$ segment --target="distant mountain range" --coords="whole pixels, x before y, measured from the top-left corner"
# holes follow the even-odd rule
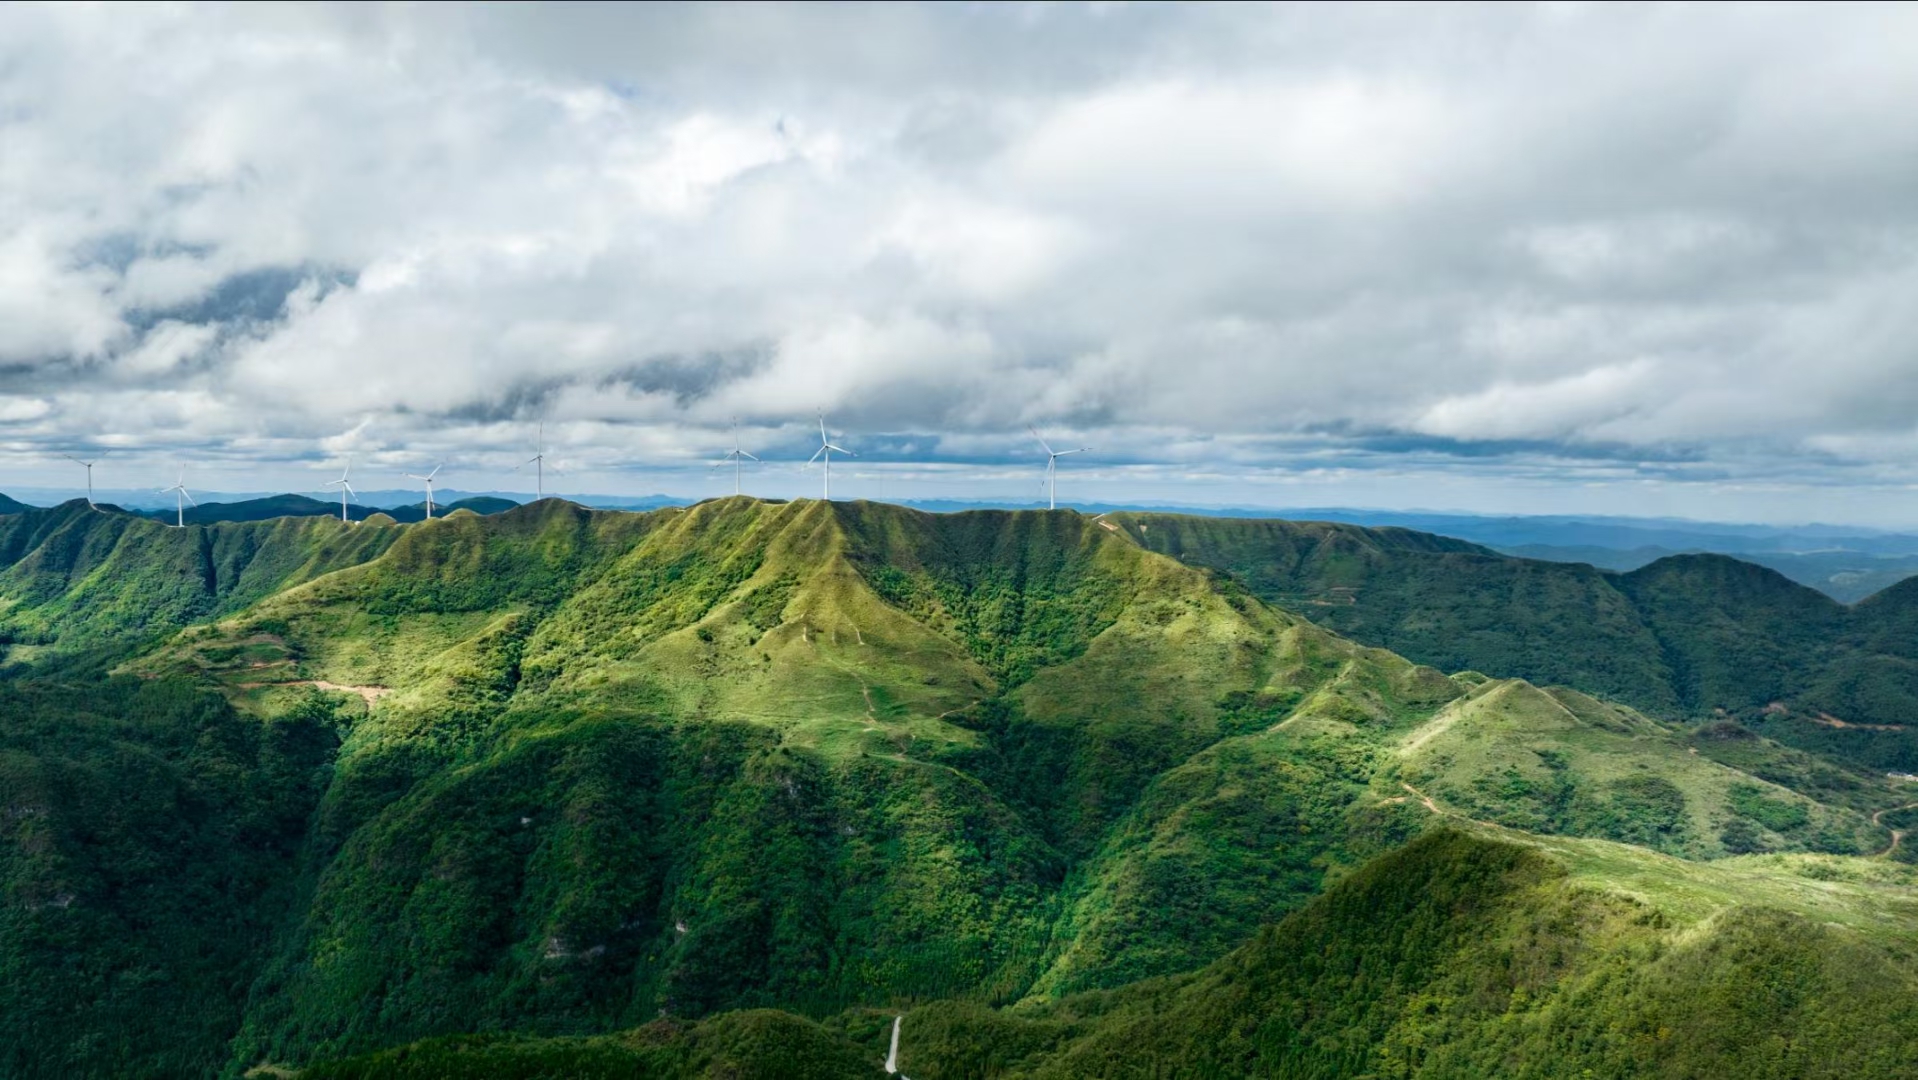
[[[149,510],[141,512],[144,516],[169,524],[182,520],[191,526],[216,523],[263,521],[280,517],[337,516],[343,511],[340,503],[296,494],[280,495],[230,502],[207,501],[186,507],[182,515],[177,510]],[[422,521],[426,515],[424,501],[410,505],[381,507],[349,502],[344,510],[350,520],[363,520],[376,514],[383,514],[399,523]],[[471,496],[444,503],[435,500],[435,515],[442,516],[462,509],[483,515],[501,512],[520,505],[510,500],[488,496]]]
[[[1723,524],[1678,519],[1556,516],[1517,517],[1321,508],[1280,510],[1237,508],[1217,509],[1129,504],[1083,504],[1075,508],[1087,513],[1123,511],[1197,514],[1201,516],[1335,522],[1374,527],[1399,527],[1469,540],[1505,554],[1544,561],[1588,564],[1609,570],[1632,571],[1669,555],[1703,553],[1729,554],[1773,570],[1849,605],[1918,573],[1918,535],[1827,525],[1782,526]],[[263,520],[273,517],[338,514],[338,501],[294,493],[202,502],[202,510],[188,509],[187,522]],[[413,491],[364,492],[347,512],[356,521],[381,512],[402,523],[424,519],[424,506]],[[644,511],[689,501],[657,493],[645,496],[579,496],[568,501],[593,508]],[[493,514],[525,501],[525,497],[448,490],[441,507]],[[1037,509],[1039,504],[949,500],[908,500],[901,504],[937,514],[989,509]],[[152,493],[116,491],[99,495],[160,521],[174,521],[174,511],[157,507]],[[28,504],[0,494],[0,515],[30,508]]]
[[[158,511],[175,507],[174,495],[147,488],[126,489],[101,487],[95,490],[96,501],[121,506],[137,512]],[[660,494],[635,496],[617,495],[566,495],[570,502],[606,509],[649,509],[667,505],[684,504],[692,500]],[[338,506],[337,496],[319,490],[293,493],[262,491],[205,491],[190,489],[191,495],[203,503],[216,501],[227,503],[248,502],[296,494]],[[423,501],[419,488],[393,489],[367,489],[355,492],[355,504],[376,510],[417,505]],[[10,502],[39,507],[58,505],[78,496],[75,488],[27,487],[12,489]],[[534,500],[532,493],[491,490],[467,490],[449,486],[435,489],[436,503],[483,497],[518,505]]]

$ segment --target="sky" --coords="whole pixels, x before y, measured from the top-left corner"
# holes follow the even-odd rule
[[[1248,506],[1352,506],[1918,526],[1918,6],[1536,5],[259,6],[0,6],[0,488],[80,483],[68,455],[101,458],[102,487],[187,485],[203,490],[314,490],[352,456],[356,487],[385,488],[444,461],[443,486],[532,491],[525,470],[543,428],[553,491],[701,496],[731,491],[730,473],[709,468],[739,438],[749,493],[816,494],[819,413],[854,458],[834,464],[835,496],[1038,499],[1045,459],[1028,426],[1062,449],[1059,498]]]

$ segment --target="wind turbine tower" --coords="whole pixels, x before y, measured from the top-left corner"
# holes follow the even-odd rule
[[[760,459],[741,448],[739,442],[736,416],[733,421],[733,432],[735,439],[735,448],[724,456],[734,465],[735,473],[735,496],[742,494],[740,476],[742,461],[747,458],[759,463]],[[723,459],[720,465],[727,463]]]
[[[62,454],[68,459],[84,466],[86,474],[86,498],[90,508],[98,510],[94,500],[91,470],[96,461],[84,461],[70,454]]]
[[[434,507],[433,492],[433,482],[438,471],[443,467],[443,462],[433,468],[428,474],[405,474],[410,478],[423,481],[426,489],[425,514],[426,521],[432,520]]]
[[[326,487],[339,487],[341,498],[341,519],[343,523],[350,523],[348,512],[348,498],[349,494],[356,496],[348,480],[351,462],[351,455],[349,455],[343,468],[341,477],[336,480],[327,482]]]
[[[836,452],[850,456],[858,456],[852,452],[831,443],[827,435],[822,412],[819,419],[821,446],[809,460],[808,464],[823,457],[824,463],[823,501],[830,501],[830,468],[831,454]]]
[[[525,464],[534,464],[536,468],[536,501],[543,498],[543,462],[545,457],[543,435],[543,420],[539,425],[535,455],[524,462],[515,470],[523,469]]]
[[[1034,428],[1029,426],[1028,430],[1033,434],[1048,455],[1045,484],[1048,495],[1048,509],[1056,509],[1056,484],[1057,460],[1063,456],[1091,451],[1092,447],[1085,447],[1064,451],[1054,451],[1041,434]]]
[[[184,529],[184,504],[191,503],[197,507],[197,501],[193,500],[184,485],[184,472],[182,468],[175,486],[161,489],[158,493],[164,494],[169,492],[176,493],[176,527]]]

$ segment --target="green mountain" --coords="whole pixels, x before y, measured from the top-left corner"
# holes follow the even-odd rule
[[[1918,1056],[1918,1016],[1911,1013],[1912,871],[1839,860],[1767,858],[1701,866],[1593,841],[1533,841],[1470,827],[1438,830],[1370,863],[1222,959],[1191,973],[996,1010],[966,1001],[935,1001],[904,1011],[898,1062],[902,1074],[944,1080],[957,1078],[1410,1077],[1748,1076],[1765,1080],[1903,1076]],[[853,1010],[815,1029],[790,1016],[757,1057],[733,1057],[724,1073],[681,1049],[694,1027],[646,1028],[590,1039],[441,1040],[321,1066],[305,1076],[367,1080],[433,1076],[787,1076],[836,1058],[850,1077],[886,1052],[890,1029]],[[765,1014],[725,1014],[706,1024],[771,1023]]]
[[[883,505],[729,499],[648,513],[596,512],[551,499],[508,511],[385,527],[306,518],[177,529],[72,505],[0,521],[0,599],[20,647],[0,765],[6,915],[0,929],[0,1058],[8,1075],[234,1075],[335,1061],[314,1075],[800,1075],[852,1075],[879,1058],[891,1007],[925,1005],[905,1022],[984,1055],[909,1063],[909,1076],[1124,1075],[1125,1045],[1170,1076],[1340,1068],[1400,1046],[1428,1016],[1454,1076],[1500,1052],[1543,1063],[1560,1035],[1604,1044],[1612,1028],[1551,1028],[1593,999],[1596,1025],[1653,997],[1657,960],[1785,913],[1754,949],[1804,938],[1817,964],[1778,975],[1840,1042],[1877,1012],[1833,1013],[1823,963],[1872,975],[1917,928],[1900,834],[1910,799],[1879,777],[1726,725],[1684,729],[1583,692],[1423,665],[1352,641],[1256,596],[1271,583],[1190,565],[1147,546],[1162,523],[1038,511],[934,516]],[[1436,558],[1490,558],[1471,546],[1410,533],[1386,540]],[[1327,1024],[1281,1045],[1254,1033],[1308,1012]],[[94,680],[68,658],[113,648],[117,675]],[[1186,1029],[1244,1043],[1223,1058],[1179,1040]],[[1669,979],[1677,1011],[1711,966]],[[1369,931],[1354,914],[1369,904],[1390,916]],[[1353,980],[1381,963],[1410,976]],[[1727,1045],[1691,1061],[1742,1062]],[[1543,913],[1556,937],[1524,938]]]
[[[1918,771],[1918,729],[1907,722],[1918,710],[1918,638],[1902,631],[1918,622],[1918,586],[1906,581],[1850,608],[1763,567],[1719,555],[1677,555],[1621,575],[1585,565],[1515,559],[1464,543],[1395,530],[1342,525],[1115,513],[1104,519],[1154,551],[1231,574],[1257,596],[1345,635],[1447,670],[1473,669],[1577,688],[1668,717],[1730,718],[1785,743],[1838,755],[1880,770]]]
[[[24,504],[0,492],[0,514],[14,514],[35,509],[27,504]]]
[[[325,518],[286,518],[206,529],[176,529],[124,512],[93,508],[76,500],[48,509],[0,517],[0,641],[8,645],[8,661],[28,660],[49,648],[64,652],[124,644],[244,607],[289,586],[377,556],[398,537],[395,530],[351,528]]]

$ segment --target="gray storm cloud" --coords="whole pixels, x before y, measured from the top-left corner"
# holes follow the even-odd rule
[[[1099,444],[1131,466],[1241,476],[1253,494],[1272,472],[1457,469],[1516,481],[1640,474],[1774,489],[1907,483],[1918,446],[1918,125],[1918,8],[1894,6],[1744,9],[1558,5],[1534,8],[1165,6],[80,8],[0,7],[0,442],[18,456],[98,443],[197,460],[295,463],[355,445],[404,461],[458,451],[506,462],[542,418],[580,471],[692,464],[714,453],[734,415],[764,444],[799,446],[814,409],[939,465],[995,465],[1031,423]]]

